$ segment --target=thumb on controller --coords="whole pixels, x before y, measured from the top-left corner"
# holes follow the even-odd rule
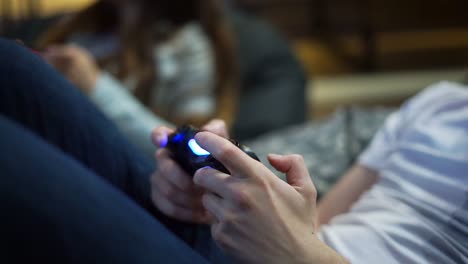
[[[152,131],[151,138],[151,139],[154,145],[158,147],[166,147],[166,146],[168,142],[168,137],[172,132],[173,134],[174,130],[170,128],[163,126],[161,126],[156,128]]]

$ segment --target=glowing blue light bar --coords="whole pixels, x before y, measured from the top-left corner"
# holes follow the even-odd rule
[[[189,146],[193,153],[199,156],[203,156],[210,155],[210,153],[204,149],[199,146],[195,140],[196,139],[190,139],[188,142],[188,146]]]

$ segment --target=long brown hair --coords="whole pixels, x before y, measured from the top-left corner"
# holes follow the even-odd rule
[[[114,5],[104,1],[99,1],[82,11],[61,21],[42,36],[37,46],[41,49],[53,44],[64,44],[74,33],[102,33],[116,30],[120,43],[119,52],[107,58],[98,58],[98,64],[104,68],[109,62],[118,67],[114,73],[119,79],[123,79],[130,74],[134,74],[138,82],[134,93],[144,104],[148,105],[151,91],[157,78],[155,68],[157,67],[151,55],[154,45],[167,37],[166,32],[154,28],[156,24],[169,22],[176,28],[181,26],[191,21],[198,21],[210,40],[214,49],[215,58],[217,110],[216,117],[231,121],[237,104],[238,67],[235,52],[235,43],[232,31],[225,18],[223,10],[219,0],[138,0],[143,11],[136,24],[126,27],[120,26],[118,10]],[[179,120],[169,120],[177,124]],[[157,109],[152,109],[157,113]],[[189,120],[196,123],[197,121]],[[203,122],[207,120],[199,120]]]

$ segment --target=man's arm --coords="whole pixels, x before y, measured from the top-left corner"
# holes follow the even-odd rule
[[[377,172],[362,165],[355,164],[343,177],[320,202],[318,205],[318,212],[317,231],[321,225],[326,224],[335,216],[347,212],[350,208],[359,198],[364,192],[371,188],[371,187],[377,180]]]

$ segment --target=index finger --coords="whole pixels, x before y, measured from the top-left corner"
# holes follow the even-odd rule
[[[202,128],[203,131],[208,131],[226,138],[228,137],[228,130],[224,121],[219,119],[213,119],[205,125]]]
[[[198,144],[204,149],[210,153],[213,157],[224,165],[232,175],[248,176],[250,177],[254,175],[254,168],[257,161],[254,160],[245,153],[231,142],[228,140],[215,134],[208,132],[199,132],[195,137]]]

